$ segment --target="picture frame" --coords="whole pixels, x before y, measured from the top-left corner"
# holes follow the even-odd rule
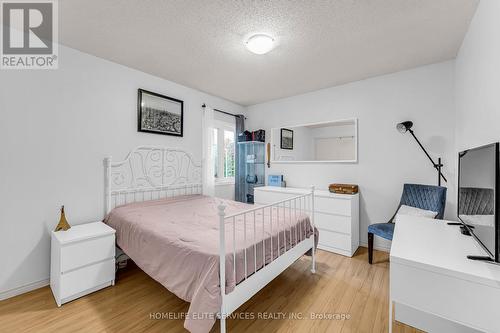
[[[289,150],[293,150],[293,130],[287,129],[285,128],[281,128],[280,135],[280,148],[283,149]]]
[[[142,89],[138,89],[138,132],[143,132],[150,133],[183,137],[183,101],[181,100]]]

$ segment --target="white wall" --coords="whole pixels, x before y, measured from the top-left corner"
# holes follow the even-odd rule
[[[409,134],[402,135],[394,129],[397,123],[404,120],[411,120],[415,122],[414,131],[434,158],[441,156],[445,165],[444,174],[450,179],[447,209],[447,217],[453,217],[455,209],[454,170],[454,63],[450,61],[357,82],[249,107],[247,113],[247,127],[251,129],[263,128],[268,131],[274,127],[285,127],[296,124],[335,120],[355,117],[359,119],[359,162],[355,164],[317,164],[297,165],[273,164],[267,172],[273,174],[284,174],[288,186],[306,187],[312,184],[325,190],[329,184],[336,182],[360,184],[360,239],[364,245],[367,241],[367,226],[372,223],[385,222],[392,216],[398,204],[402,189],[403,183],[412,183],[437,184],[437,176],[429,161]],[[375,246],[388,248],[388,243],[377,239]]]
[[[500,141],[500,0],[481,0],[458,55],[456,61],[456,107],[457,111],[456,142],[457,151],[493,142]]]
[[[0,140],[2,147],[0,158],[0,252],[2,256],[2,267],[0,271],[0,298],[5,291],[40,281],[44,282],[49,277],[49,231],[57,225],[60,205],[65,204],[69,224],[76,224],[103,219],[103,158],[111,154],[116,159],[124,158],[128,151],[138,145],[159,145],[181,147],[193,153],[196,159],[201,160],[201,104],[205,102],[211,106],[235,113],[245,113],[243,107],[180,85],[64,47],[60,47],[60,69],[52,71],[0,71]],[[146,89],[184,100],[184,138],[137,132],[137,88]]]

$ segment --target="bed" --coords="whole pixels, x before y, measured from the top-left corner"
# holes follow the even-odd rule
[[[311,272],[315,272],[315,257],[314,253],[317,236],[313,218],[314,204],[314,187],[310,193],[264,206],[255,206],[229,200],[224,200],[204,195],[201,179],[201,166],[197,164],[189,153],[179,149],[152,147],[140,147],[132,151],[122,162],[112,162],[111,157],[105,160],[105,190],[106,222],[117,231],[117,245],[145,272],[183,300],[191,302],[184,325],[190,332],[209,332],[216,319],[220,319],[221,332],[226,332],[225,321],[228,316],[306,252],[311,255]]]

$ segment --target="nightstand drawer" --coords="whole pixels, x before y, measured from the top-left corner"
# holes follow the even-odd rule
[[[331,248],[341,249],[346,251],[350,251],[351,247],[351,236],[342,234],[325,230],[319,229],[319,245],[322,245]]]
[[[104,260],[114,258],[115,254],[115,236],[113,234],[68,244],[61,247],[61,259],[60,272],[64,273],[68,271]]]
[[[315,217],[314,223],[317,228],[325,230],[338,232],[343,233],[349,235],[351,234],[351,218],[346,216],[333,215],[316,212]]]
[[[97,263],[89,266],[83,267],[61,275],[60,290],[61,300],[83,292],[87,290],[103,284],[110,281],[113,281],[115,277],[115,260],[113,258],[103,262]]]
[[[339,199],[333,200],[329,198],[321,197],[315,197],[315,211],[320,212],[339,215],[351,217],[351,200],[343,199]]]

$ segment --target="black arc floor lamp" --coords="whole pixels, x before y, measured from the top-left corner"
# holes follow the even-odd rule
[[[441,158],[438,158],[438,163],[435,163],[434,161],[423,146],[414,133],[415,132],[411,129],[413,125],[413,121],[405,121],[396,125],[396,127],[399,132],[403,134],[407,132],[411,132],[410,133],[414,138],[420,147],[424,152],[432,164],[434,168],[438,171],[438,186],[441,186],[441,178],[446,182],[448,181],[447,180],[441,171],[443,165],[441,161]]]

